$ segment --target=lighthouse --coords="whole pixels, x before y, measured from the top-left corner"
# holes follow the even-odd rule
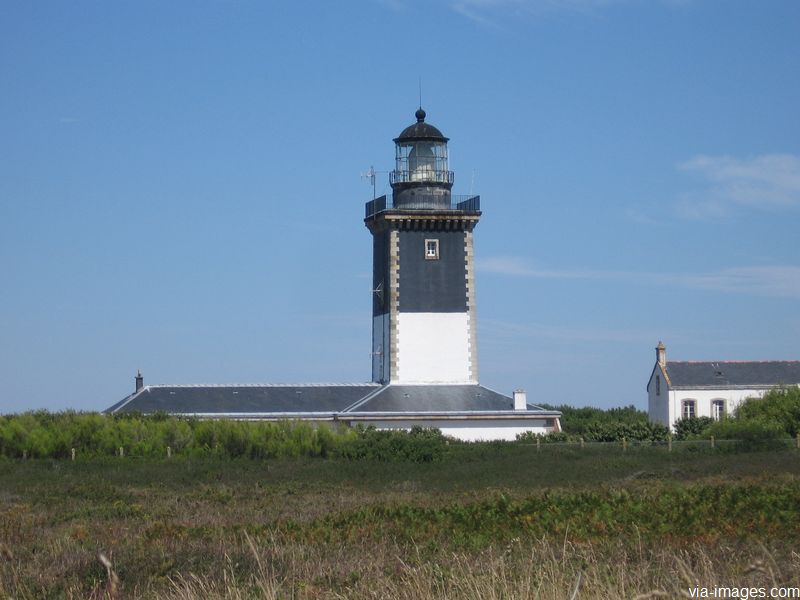
[[[466,441],[489,440],[514,440],[519,434],[560,431],[560,413],[528,403],[525,392],[517,388],[510,397],[479,384],[476,336],[473,231],[481,216],[479,196],[453,196],[454,175],[448,163],[448,140],[438,128],[426,122],[426,112],[420,108],[415,115],[416,120],[395,138],[395,167],[389,174],[392,193],[366,202],[365,223],[372,235],[373,258],[372,305],[372,381],[349,383],[249,384],[145,384],[141,373],[137,373],[134,392],[106,410],[111,414],[134,411],[145,413],[159,412],[195,417],[270,420],[299,420],[343,426],[371,426],[381,429],[408,430],[415,427],[438,428],[443,434]]]
[[[421,107],[415,114],[416,122],[405,128],[395,139],[395,167],[389,178],[393,194],[374,199],[366,204],[365,223],[373,238],[372,343],[372,381],[385,384],[476,384],[478,380],[473,232],[481,216],[479,196],[458,196],[451,194],[455,178],[448,161],[448,140],[438,128],[426,122],[426,112]]]

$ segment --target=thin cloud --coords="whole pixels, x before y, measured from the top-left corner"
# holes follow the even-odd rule
[[[450,5],[451,9],[458,14],[468,19],[481,26],[492,29],[499,30],[503,30],[500,26],[492,20],[478,11],[474,6],[475,2],[457,2]]]
[[[640,207],[635,207],[629,208],[624,212],[624,216],[628,219],[636,223],[651,226],[659,226],[664,224],[663,218],[658,218],[644,211]]]
[[[520,336],[549,339],[561,342],[626,343],[649,343],[656,335],[651,331],[605,327],[575,327],[538,323],[511,322],[497,319],[482,319],[478,321],[479,334],[491,336],[491,340],[498,341],[506,339],[516,342]]]
[[[591,270],[555,270],[531,268],[519,257],[493,257],[478,262],[477,267],[480,271],[511,276],[547,279],[610,281],[625,283],[656,285],[778,298],[800,299],[800,266],[780,265],[726,268],[715,272],[694,274]]]
[[[406,3],[402,0],[374,0],[378,3],[396,12],[400,12],[406,10]]]
[[[659,339],[663,333],[658,326],[647,328],[633,328],[622,326],[574,326],[535,322],[511,321],[483,318],[478,321],[478,333],[482,340],[490,346],[528,345],[526,339],[548,340],[553,343],[546,345],[548,355],[552,354],[557,344],[564,343],[572,355],[574,343],[597,344],[599,348],[607,344],[637,345],[645,347]],[[696,328],[688,329],[669,328],[669,342],[677,346],[695,343],[701,338],[711,339],[721,348],[739,347],[749,351],[757,348],[760,353],[762,348],[768,355],[774,348],[774,340],[768,339],[761,340],[738,337],[738,331],[727,328],[721,329],[707,329],[700,332]],[[800,321],[789,321],[788,326],[800,333]]]
[[[501,19],[516,18],[523,16],[534,17],[554,13],[569,13],[591,15],[603,9],[617,5],[631,4],[641,0],[444,0],[450,10],[482,27],[498,31],[505,32],[505,28],[500,23]],[[421,0],[372,0],[377,3],[398,12],[409,8],[412,3],[422,4]],[[670,7],[681,7],[690,4],[695,0],[660,0],[661,4]]]
[[[800,207],[800,156],[789,154],[766,154],[744,159],[727,156],[698,155],[677,166],[680,170],[693,173],[704,179],[707,185],[705,190],[686,194],[680,198],[679,211],[683,216],[693,218],[728,217],[736,208],[777,209]]]
[[[607,271],[572,270],[553,270],[530,268],[522,258],[505,256],[506,257],[491,257],[479,260],[476,267],[483,272],[493,273],[514,276],[548,279],[612,279],[631,276],[623,272]]]
[[[539,15],[556,12],[569,12],[583,14],[592,14],[598,10],[611,6],[632,3],[637,0],[459,0],[450,4],[450,8],[459,14],[481,25],[486,25],[497,28],[494,18],[506,15],[518,16],[523,15]],[[666,6],[684,6],[693,0],[661,0]]]
[[[759,266],[757,267],[741,267],[725,269],[715,273],[695,275],[673,275],[661,276],[665,284],[673,283],[691,288],[736,293],[743,293],[771,297],[778,297],[800,299],[800,267],[794,266]]]

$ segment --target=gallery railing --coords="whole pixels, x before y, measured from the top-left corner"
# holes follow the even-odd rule
[[[396,203],[393,195],[385,195],[367,202],[365,206],[365,218],[370,218],[382,212],[389,210],[439,211],[443,210],[470,213],[480,212],[480,195],[452,195],[448,196],[430,195],[403,196],[402,200]]]

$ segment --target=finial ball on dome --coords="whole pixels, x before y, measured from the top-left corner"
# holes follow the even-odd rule
[[[424,122],[424,120],[426,116],[426,112],[420,107],[416,112],[415,115],[417,122]]]

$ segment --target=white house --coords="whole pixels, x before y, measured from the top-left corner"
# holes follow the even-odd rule
[[[666,347],[659,341],[656,351],[656,361],[647,384],[648,400],[648,412],[650,420],[672,428],[678,419],[693,417],[709,417],[717,419],[733,412],[745,398],[760,397],[768,390],[793,385],[800,385],[800,361],[666,361]]]

